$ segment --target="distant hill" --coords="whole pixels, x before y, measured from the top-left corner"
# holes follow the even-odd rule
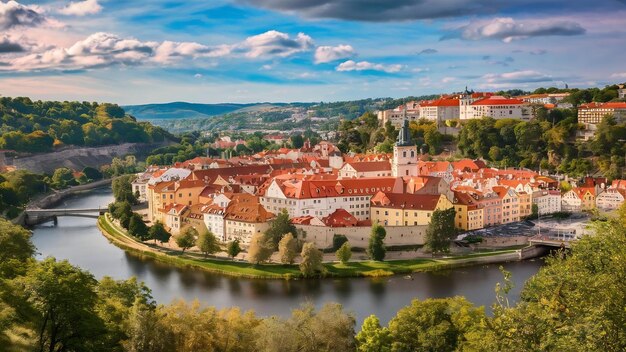
[[[257,106],[266,106],[269,104],[262,104],[258,103],[248,104],[224,103],[216,104],[205,104],[181,102],[173,102],[171,103],[136,105],[123,106],[124,110],[131,115],[139,119],[145,120],[164,119],[183,119],[204,118],[216,116],[238,111],[242,109],[248,110],[253,109]]]

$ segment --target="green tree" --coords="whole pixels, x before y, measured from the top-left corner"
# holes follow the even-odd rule
[[[311,277],[323,271],[323,267],[322,262],[323,256],[322,252],[311,242],[306,242],[303,246],[301,254],[302,259],[300,265],[300,270],[305,277]]]
[[[351,258],[352,254],[351,249],[349,242],[345,242],[336,252],[336,256],[339,261],[344,264],[348,262]]]
[[[431,219],[426,232],[426,246],[433,254],[444,253],[449,253],[450,243],[456,236],[457,232],[454,223],[456,212],[454,208],[450,208],[445,210],[435,210],[432,215]]]
[[[476,308],[463,297],[441,299],[413,300],[409,306],[402,308],[389,323],[389,331],[392,342],[392,351],[456,351],[461,349],[468,336],[478,329],[485,316],[482,308]]]
[[[124,215],[128,217],[129,219],[133,212],[130,203],[126,201],[121,201],[123,202],[119,202],[111,203],[109,206],[109,211],[113,217],[113,218],[117,219],[121,219]]]
[[[57,262],[54,258],[48,258],[33,266],[24,277],[16,279],[24,298],[31,306],[33,317],[33,323],[37,332],[37,350],[60,351],[97,351],[102,350],[101,343],[106,330],[103,322],[96,312],[97,297],[96,290],[97,282],[92,275],[71,265],[66,261]]]
[[[375,315],[371,315],[364,320],[364,322],[360,332],[356,335],[357,349],[358,352],[390,352],[392,342],[389,330],[387,327],[381,327],[379,320]]]
[[[72,171],[67,168],[59,168],[55,170],[51,179],[53,185],[57,188],[65,188],[75,183],[74,177]]]
[[[227,253],[231,258],[235,258],[242,250],[241,248],[239,239],[235,239],[227,244]]]
[[[280,351],[291,352],[351,352],[355,350],[354,330],[355,320],[353,316],[345,312],[339,304],[325,304],[317,313],[311,304],[306,305],[299,309],[294,309],[290,318],[284,319],[277,317],[272,317],[265,319],[255,328],[256,344],[251,350],[266,352]]]
[[[190,226],[183,229],[179,235],[175,237],[176,244],[184,251],[189,248],[193,247],[196,242],[196,238],[198,237],[198,231]]]
[[[270,226],[266,233],[271,239],[274,244],[275,249],[279,242],[287,233],[291,233],[292,235],[297,234],[297,230],[295,226],[291,223],[287,210],[283,209],[271,222],[270,220]]]
[[[274,251],[274,244],[271,238],[267,234],[263,233],[256,233],[252,236],[247,252],[248,250],[247,260],[251,263],[258,264],[267,261],[271,256]]]
[[[290,139],[292,147],[298,149],[298,148],[302,148],[304,144],[304,139],[302,135],[300,134],[295,134],[290,137]]]
[[[149,234],[149,238],[153,239],[155,242],[158,241],[162,244],[169,241],[171,234],[166,230],[164,226],[160,221],[156,221],[154,225],[150,227]]]
[[[207,230],[201,232],[196,241],[196,245],[201,252],[205,254],[206,258],[209,254],[213,254],[218,252],[221,250],[219,242],[214,234],[211,231]]]
[[[383,261],[386,253],[386,250],[384,244],[384,240],[386,236],[386,231],[383,226],[375,222],[372,226],[370,236],[367,252],[369,256],[372,260],[379,261]]]
[[[11,278],[26,269],[25,264],[35,253],[35,248],[30,239],[31,233],[25,229],[10,222],[0,217],[0,278]]]
[[[98,170],[92,167],[86,166],[82,171],[82,172],[89,180],[96,181],[102,179],[103,177],[102,173]]]
[[[133,236],[143,241],[149,238],[149,230],[147,225],[145,224],[141,215],[137,213],[133,213],[130,217],[128,228],[129,233]]]
[[[105,276],[97,285],[98,301],[95,309],[105,324],[106,330],[105,340],[103,344],[104,349],[108,351],[124,351],[121,345],[122,341],[129,339],[130,319],[133,310],[136,306],[140,306],[146,309],[151,309],[156,306],[151,296],[151,291],[142,283],[138,283],[135,277],[130,279],[117,281]]]
[[[287,233],[280,241],[278,245],[278,250],[281,263],[286,264],[293,264],[295,258],[297,254],[297,242],[291,233]]]
[[[348,240],[346,236],[341,234],[334,234],[333,237],[333,250],[338,250],[344,243],[348,242]]]
[[[132,190],[132,179],[135,177],[132,175],[125,175],[117,178],[112,181],[112,188],[114,197],[117,202],[121,202],[125,201],[131,204],[137,204],[137,200]]]

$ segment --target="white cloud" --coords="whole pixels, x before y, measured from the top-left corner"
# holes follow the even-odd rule
[[[456,78],[454,77],[445,77],[441,80],[443,84],[444,83],[450,83],[456,80]]]
[[[194,78],[201,78],[204,76],[202,74],[198,73],[197,72],[194,76]]]
[[[246,38],[244,41],[233,46],[233,52],[243,53],[247,58],[273,57],[271,56],[286,57],[301,52],[311,50],[314,44],[312,38],[306,34],[300,33],[294,38],[290,38],[288,34],[271,30],[264,33]]]
[[[232,57],[262,58],[273,57],[285,57],[312,48],[313,42],[310,37],[301,33],[292,39],[287,34],[275,31],[270,31],[262,34],[250,37],[243,41],[232,45],[225,44],[214,46],[209,46],[194,42],[150,41],[143,41],[133,38],[122,38],[114,34],[101,32],[93,34],[82,40],[76,42],[67,48],[57,47],[31,51],[25,55],[9,60],[0,66],[0,70],[14,70],[21,71],[57,69],[62,70],[100,68],[115,65],[127,65],[152,64],[169,65],[185,59]]]
[[[29,27],[34,27],[46,23],[47,21],[40,8],[36,6],[31,6],[23,5],[13,0],[6,2],[0,2],[0,30],[5,30],[20,26]]]
[[[356,52],[352,46],[343,44],[336,46],[320,46],[316,49],[314,58],[315,58],[315,64],[326,63],[355,56]]]
[[[487,21],[476,21],[458,29],[454,32],[446,35],[441,39],[446,39],[459,38],[467,40],[498,39],[507,42],[531,37],[544,36],[568,36],[585,34],[586,30],[580,24],[572,21],[562,20],[555,21],[551,19],[533,20],[525,20],[519,21],[509,17],[504,18],[497,18]]]
[[[621,72],[619,73],[615,73],[610,76],[612,78],[622,79],[626,79],[626,72]]]
[[[481,83],[480,88],[496,88],[519,87],[534,83],[553,82],[560,79],[544,74],[540,72],[532,70],[522,70],[516,71],[498,74],[489,73],[481,77],[482,85]]]
[[[86,0],[84,1],[70,2],[67,6],[59,10],[59,13],[65,15],[82,16],[96,14],[102,10],[102,6],[98,2],[98,0]]]
[[[338,65],[336,68],[337,71],[380,71],[390,73],[394,73],[398,72],[402,70],[403,66],[398,64],[387,65],[371,63],[367,61],[356,62],[352,60],[348,60]]]

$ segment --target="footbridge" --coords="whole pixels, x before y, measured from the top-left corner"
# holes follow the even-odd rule
[[[104,214],[107,210],[106,208],[59,208],[55,209],[26,209],[24,212],[24,225],[34,225],[52,220],[56,224],[58,217],[81,217],[97,219],[99,216]]]

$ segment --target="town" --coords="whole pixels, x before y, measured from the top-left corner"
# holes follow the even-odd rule
[[[555,214],[591,213],[597,210],[608,211],[618,209],[626,197],[626,181],[617,179],[609,184],[605,177],[586,177],[575,179],[522,168],[493,168],[481,159],[438,160],[421,153],[411,141],[408,124],[421,119],[436,121],[439,126],[453,119],[467,120],[481,117],[531,119],[536,105],[550,108],[558,105],[567,94],[546,94],[507,98],[489,93],[469,92],[444,96],[434,101],[411,102],[391,110],[378,111],[379,124],[383,125],[389,122],[400,129],[392,153],[343,153],[333,143],[323,140],[313,146],[307,139],[301,148],[280,147],[247,156],[224,158],[198,157],[168,166],[151,166],[132,181],[132,190],[148,207],[145,220],[151,223],[161,222],[175,236],[185,227],[193,227],[200,231],[209,230],[224,242],[238,241],[246,247],[255,234],[265,232],[274,218],[281,212],[286,212],[302,240],[315,243],[318,248],[332,248],[334,236],[344,235],[352,247],[366,248],[372,224],[381,224],[386,230],[385,246],[396,247],[423,245],[429,223],[434,212],[453,208],[455,213],[454,225],[460,233],[470,234],[475,231]],[[626,103],[582,104],[578,109],[579,119],[586,127],[583,132],[593,131],[604,115],[611,114],[619,118],[626,115]],[[508,241],[500,241],[503,245],[524,244],[537,232],[538,227]],[[216,142],[216,147],[232,147],[245,142],[224,136]],[[274,143],[281,143],[284,137],[275,134],[267,137]],[[580,231],[572,230],[567,234],[570,238],[580,236]],[[626,89],[620,85],[619,95],[624,96]]]

